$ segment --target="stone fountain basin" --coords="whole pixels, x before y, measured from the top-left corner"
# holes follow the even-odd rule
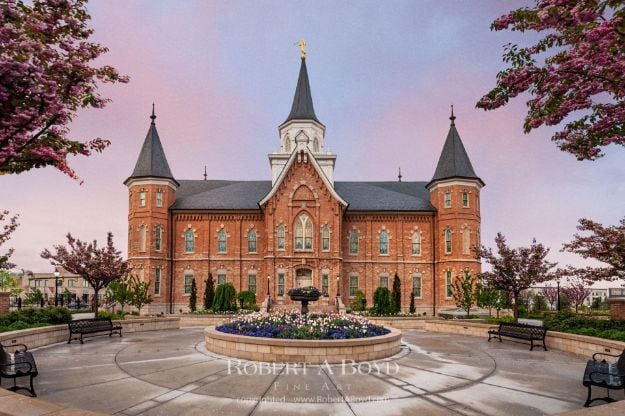
[[[341,340],[297,340],[255,337],[223,333],[211,326],[205,329],[205,344],[208,351],[225,356],[254,361],[282,363],[330,364],[369,361],[385,358],[397,354],[400,350],[401,332],[395,328],[385,327],[391,331],[387,334],[373,337]]]

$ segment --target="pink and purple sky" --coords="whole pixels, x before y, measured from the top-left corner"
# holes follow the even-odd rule
[[[20,215],[20,226],[7,246],[17,250],[11,260],[21,268],[39,272],[52,271],[50,264],[38,256],[42,249],[63,242],[68,231],[82,239],[105,241],[106,231],[113,231],[117,246],[125,251],[127,235],[127,191],[122,182],[131,173],[148,127],[152,101],[156,103],[157,126],[172,171],[178,179],[201,179],[206,164],[210,179],[271,179],[266,154],[279,146],[277,127],[289,113],[299,68],[299,49],[293,44],[303,37],[308,42],[308,68],[316,114],[327,127],[325,144],[338,154],[336,180],[396,180],[399,166],[406,181],[431,179],[449,127],[449,105],[454,103],[457,127],[476,171],[487,184],[482,194],[482,242],[491,246],[495,233],[501,230],[513,245],[528,245],[533,237],[552,248],[550,259],[565,264],[584,264],[578,257],[559,251],[563,242],[570,240],[580,216],[615,225],[625,212],[625,148],[609,147],[607,156],[595,162],[579,162],[548,141],[554,130],[542,128],[526,136],[522,131],[526,97],[521,97],[506,107],[489,113],[474,108],[477,100],[494,85],[496,73],[505,67],[501,60],[502,46],[508,42],[529,43],[529,36],[510,32],[490,32],[489,25],[495,17],[531,1],[316,1],[147,1],[101,0],[89,2],[95,40],[111,48],[101,63],[111,64],[132,78],[129,84],[102,87],[102,92],[113,100],[105,109],[80,112],[71,128],[74,138],[109,138],[113,144],[102,154],[69,161],[85,182],[81,185],[51,168],[2,177],[2,207]]]

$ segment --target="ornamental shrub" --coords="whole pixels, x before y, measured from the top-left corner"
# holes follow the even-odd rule
[[[196,308],[197,296],[197,288],[195,278],[192,279],[191,287],[191,291],[189,299],[189,310],[192,312],[196,311],[197,307]]]
[[[256,296],[253,292],[249,291],[242,291],[237,295],[238,301],[239,299],[239,304],[242,309],[252,310],[255,308],[256,304]]]
[[[401,282],[399,277],[396,272],[394,277],[392,291],[392,295],[394,311],[397,313],[401,312]]]
[[[396,311],[391,293],[388,288],[382,287],[378,287],[374,293],[373,302],[374,300],[373,312],[377,315],[392,315],[396,313]]]
[[[351,303],[351,309],[354,311],[364,311],[366,308],[366,297],[365,295],[362,291],[358,290],[355,293],[355,298]]]
[[[213,310],[217,312],[233,311],[237,309],[236,304],[236,291],[234,287],[231,283],[223,283],[225,284],[218,285],[216,290],[215,297],[213,305]]]
[[[34,325],[50,325],[65,324],[71,321],[72,317],[71,313],[67,308],[50,306],[52,307],[40,308],[25,308],[0,316],[0,326],[4,327],[28,325],[28,327],[32,327]]]
[[[411,295],[409,309],[409,313],[414,314],[416,309],[415,306],[414,297],[415,299],[414,293],[411,292]]]
[[[208,280],[206,281],[204,295],[204,309],[207,310],[211,309],[213,305],[215,294],[215,287],[213,278],[212,273],[209,273]]]

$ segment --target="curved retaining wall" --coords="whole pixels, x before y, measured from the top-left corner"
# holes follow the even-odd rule
[[[221,355],[249,360],[257,361],[287,363],[302,363],[313,364],[340,363],[351,360],[356,361],[365,361],[385,358],[400,352],[401,333],[398,329],[390,328],[390,334],[368,338],[341,340],[299,340],[264,338],[230,334],[217,331],[213,326],[205,329],[206,349]]]

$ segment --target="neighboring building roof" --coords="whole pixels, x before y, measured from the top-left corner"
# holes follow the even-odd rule
[[[305,58],[302,58],[300,70],[296,89],[291,110],[289,115],[283,124],[292,120],[313,120],[320,123],[315,114],[311,93]]]
[[[238,181],[216,180],[180,180],[180,186],[176,192],[176,201],[169,209],[176,210],[259,210],[259,202],[272,190],[271,181]],[[426,182],[335,182],[335,191],[349,204],[348,211],[436,211],[429,201],[429,193],[425,187]]]
[[[157,130],[155,124],[154,106],[150,117],[152,121],[142,147],[134,169],[130,177],[124,183],[126,184],[131,178],[165,178],[170,179],[176,182],[169,167]]]
[[[455,178],[476,179],[484,186],[484,182],[476,175],[467,153],[458,133],[455,126],[455,118],[452,107],[452,113],[450,118],[451,122],[450,128],[433,177],[428,186],[436,181],[446,179]]]

